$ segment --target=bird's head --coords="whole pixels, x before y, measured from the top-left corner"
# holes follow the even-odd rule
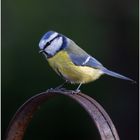
[[[44,34],[39,43],[40,52],[39,50],[39,52],[44,54],[47,58],[53,57],[56,53],[67,47],[68,43],[68,38],[63,35],[53,31],[48,31],[48,32]]]

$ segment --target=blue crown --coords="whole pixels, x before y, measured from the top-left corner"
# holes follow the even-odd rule
[[[49,31],[43,35],[42,39],[45,40],[49,38],[54,32],[55,31]]]
[[[56,33],[58,32],[52,31],[48,31],[48,32],[44,34],[39,43],[39,48],[42,49],[43,49],[45,44],[46,44],[46,40],[49,39],[52,34]],[[54,37],[56,38],[61,36],[63,40],[63,42],[60,48],[60,50],[66,48],[67,46],[67,40],[65,36],[61,34],[58,33],[58,35]],[[53,39],[54,39],[54,38],[53,37]]]

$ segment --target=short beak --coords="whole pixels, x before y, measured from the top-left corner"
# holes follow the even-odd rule
[[[43,55],[47,58],[48,58],[48,54],[43,50],[40,50],[39,53],[43,53]]]
[[[41,53],[45,50],[40,50],[39,53]]]

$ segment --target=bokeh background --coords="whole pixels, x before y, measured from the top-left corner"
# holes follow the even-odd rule
[[[51,69],[43,56],[38,53],[39,50],[38,45],[39,41],[43,34],[49,30],[54,30],[64,34],[75,41],[80,46],[104,64],[108,68],[132,78],[137,81],[137,84],[132,84],[129,82],[107,76],[103,76],[98,80],[92,83],[82,86],[81,89],[84,93],[96,99],[105,109],[109,114],[115,125],[122,140],[138,140],[138,49],[138,0],[117,0],[113,1],[109,0],[68,0],[40,0],[36,1],[32,0],[26,1],[12,0],[2,0],[2,135],[3,137],[9,122],[15,112],[28,98],[49,88],[55,87],[63,82]],[[64,97],[60,97],[54,99],[43,105],[35,115],[27,130],[25,137],[26,140],[42,140],[47,139],[52,140],[61,139],[61,140],[65,139],[69,140],[74,139],[89,140],[93,139],[98,140],[100,139],[95,126],[92,126],[90,118],[80,106],[71,100]],[[75,86],[68,85],[69,88],[75,88]]]

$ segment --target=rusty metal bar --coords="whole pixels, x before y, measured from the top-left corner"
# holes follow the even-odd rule
[[[23,104],[18,110],[15,114],[8,127],[5,140],[22,140],[27,127],[33,116],[33,115],[40,105],[44,102],[55,96],[58,96],[63,95],[71,98],[81,105],[86,111],[89,114],[93,121],[93,124],[95,124],[97,128],[101,138],[101,140],[119,140],[119,137],[114,125],[109,116],[105,111],[101,105],[96,101],[92,98],[82,93],[75,94],[71,94],[67,91],[53,90],[52,91],[44,92],[36,95],[32,97]]]

